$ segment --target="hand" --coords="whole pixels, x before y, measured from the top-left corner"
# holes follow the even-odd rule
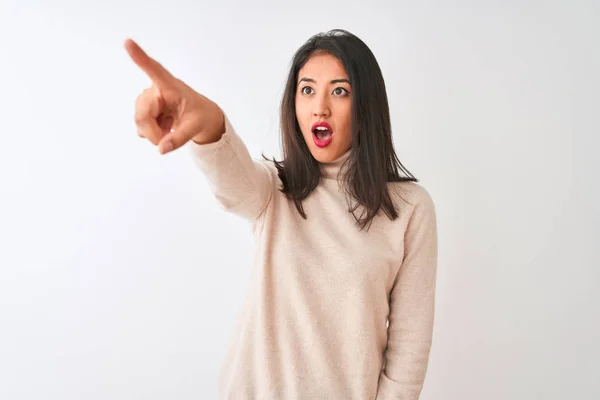
[[[125,42],[125,47],[131,58],[148,76],[152,82],[152,86],[141,93],[136,100],[135,109],[135,120],[139,136],[145,138],[158,147],[160,153],[165,154],[182,146],[192,139],[200,145],[217,141],[221,137],[225,130],[224,114],[217,104],[192,89],[183,82],[173,76],[155,60],[150,57],[132,40],[128,38]]]

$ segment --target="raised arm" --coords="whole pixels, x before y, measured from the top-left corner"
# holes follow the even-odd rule
[[[274,179],[265,164],[252,158],[242,140],[234,129],[226,115],[225,118],[225,132],[217,142],[207,144],[189,143],[194,161],[207,179],[214,195],[221,207],[225,210],[243,217],[251,221],[257,218],[264,210],[270,201],[274,188],[273,181]]]
[[[145,72],[152,82],[152,86],[141,93],[136,100],[135,111],[135,119],[139,136],[145,138],[158,147],[160,154],[166,154],[190,142],[195,161],[208,180],[215,196],[223,208],[251,220],[259,216],[270,200],[273,188],[271,175],[268,169],[257,160],[253,160],[241,138],[237,135],[227,117],[217,104],[194,90],[180,80],[176,78],[159,63],[148,55],[132,40],[126,40],[125,47],[132,60]]]

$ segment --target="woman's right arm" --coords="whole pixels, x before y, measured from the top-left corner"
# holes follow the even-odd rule
[[[217,140],[204,143],[199,143],[194,140],[190,142],[192,155],[195,163],[207,179],[212,191],[220,206],[225,210],[241,216],[249,220],[255,220],[267,206],[271,198],[274,188],[271,174],[266,166],[262,162],[252,159],[247,148],[233,127],[226,115],[224,115],[224,132]]]
[[[194,90],[171,74],[155,60],[150,57],[132,40],[126,40],[125,46],[131,58],[151,79],[153,85],[138,96],[135,109],[135,119],[139,136],[147,139],[158,147],[161,155],[179,148],[189,142],[194,156],[194,161],[207,178],[214,194],[222,208],[251,220],[256,219],[266,207],[271,198],[274,188],[271,174],[265,165],[251,158],[245,145],[233,128],[227,117],[217,104]]]

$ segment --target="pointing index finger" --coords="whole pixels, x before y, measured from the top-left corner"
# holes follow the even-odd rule
[[[163,86],[170,83],[174,78],[161,64],[146,54],[144,50],[134,41],[128,38],[125,42],[125,47],[130,57],[148,76],[158,87]]]

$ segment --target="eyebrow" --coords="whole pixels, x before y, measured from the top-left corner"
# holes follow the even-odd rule
[[[330,81],[331,84],[340,83],[346,83],[350,84],[350,81],[347,79],[335,79]],[[314,79],[306,77],[304,77],[299,80],[298,85],[303,81],[308,82],[316,83],[316,81]]]

